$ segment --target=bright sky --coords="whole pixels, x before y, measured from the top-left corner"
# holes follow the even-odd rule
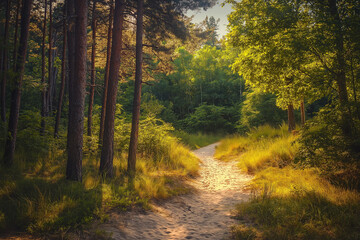
[[[210,17],[212,16],[216,19],[220,19],[219,26],[218,35],[219,33],[219,39],[227,33],[227,31],[226,27],[228,23],[227,16],[231,11],[231,5],[227,4],[223,7],[221,7],[221,3],[225,1],[223,0],[219,0],[217,4],[213,7],[209,9],[207,9],[207,11],[202,10],[194,11],[189,11],[187,12],[187,16],[194,16],[193,21],[195,23],[199,23],[203,21],[206,17],[206,16]]]

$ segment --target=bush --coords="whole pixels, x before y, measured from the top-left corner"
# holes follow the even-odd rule
[[[234,114],[234,112],[227,108],[213,105],[209,105],[203,104],[195,109],[195,113],[191,114],[183,121],[184,127],[190,131],[210,133],[229,132],[234,131],[234,122],[231,121],[232,117],[230,116]]]
[[[276,96],[272,94],[255,91],[247,94],[246,99],[243,103],[241,110],[240,120],[238,121],[237,128],[240,133],[245,132],[252,128],[267,124],[273,127],[278,127],[282,122],[287,120],[286,112],[280,109],[276,105]]]
[[[360,151],[359,138],[354,134],[353,138],[343,136],[340,126],[340,122],[338,110],[332,108],[328,107],[322,109],[316,117],[308,121],[301,132],[301,136],[299,139],[300,147],[295,160],[304,167],[316,167],[321,169],[321,174],[326,177],[333,183],[336,184],[353,189],[360,189],[360,163],[358,160],[360,157]],[[356,121],[355,123],[355,132],[356,134]]]

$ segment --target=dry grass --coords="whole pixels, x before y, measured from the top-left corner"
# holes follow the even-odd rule
[[[239,165],[244,171],[256,175],[250,186],[253,193],[253,199],[246,203],[242,203],[237,206],[237,216],[243,223],[233,227],[232,232],[235,239],[360,239],[360,193],[335,186],[319,175],[319,170],[314,168],[299,169],[293,162],[294,157],[298,151],[299,145],[296,141],[297,137],[286,133],[280,129],[270,129],[266,126],[254,130],[246,137],[237,136],[222,141],[216,152],[217,157],[224,160],[239,160]]]

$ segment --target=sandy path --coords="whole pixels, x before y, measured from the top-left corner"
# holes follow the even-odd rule
[[[216,143],[206,147],[193,151],[201,160],[200,176],[190,183],[197,191],[193,193],[173,198],[167,201],[162,202],[154,207],[153,211],[143,212],[131,212],[119,214],[115,213],[110,214],[110,219],[107,223],[96,226],[95,228],[110,233],[111,238],[116,239],[149,239],[153,240],[158,239],[215,239],[217,240],[229,238],[229,227],[237,222],[231,216],[230,212],[239,201],[246,201],[250,195],[242,190],[251,177],[240,172],[235,162],[221,162],[213,159]]]

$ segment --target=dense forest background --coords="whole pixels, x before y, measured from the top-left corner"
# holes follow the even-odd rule
[[[257,1],[225,1],[234,8],[229,17],[228,34],[220,40],[217,33],[218,21],[213,17],[208,17],[200,24],[193,24],[185,14],[189,10],[209,8],[215,4],[213,0],[191,1],[157,1],[93,0],[89,1],[37,0],[8,0],[0,2],[0,62],[1,92],[0,155],[2,159],[0,197],[0,208],[0,230],[19,229],[36,232],[56,229],[90,221],[96,209],[101,209],[105,201],[109,206],[126,207],[133,204],[145,204],[148,198],[175,195],[182,192],[178,182],[169,177],[195,175],[198,165],[184,145],[195,148],[217,140],[228,134],[245,135],[255,128],[265,125],[273,127],[287,126],[287,130],[299,138],[295,139],[301,146],[292,159],[301,167],[316,167],[332,184],[353,190],[359,190],[360,72],[360,5],[357,0]],[[168,175],[155,175],[160,171],[167,171]],[[70,185],[66,180],[76,180]]]

